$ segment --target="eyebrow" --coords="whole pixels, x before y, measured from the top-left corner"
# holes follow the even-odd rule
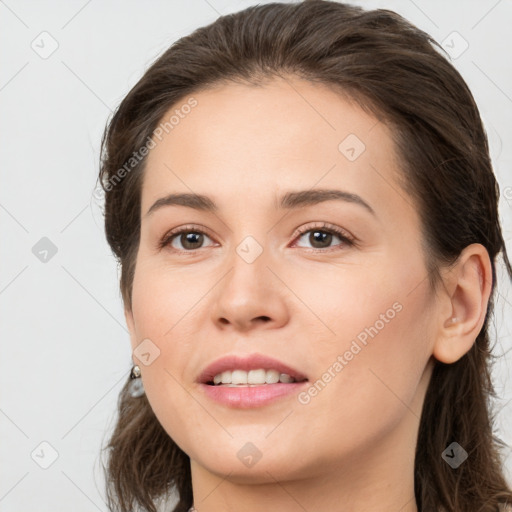
[[[311,189],[309,190],[288,192],[281,197],[279,201],[275,203],[276,209],[294,209],[318,204],[323,202],[335,200],[342,201],[359,205],[363,207],[372,214],[375,215],[373,208],[358,195],[344,191],[332,189]],[[149,215],[157,210],[166,206],[182,206],[206,212],[217,212],[219,209],[215,202],[209,197],[201,194],[181,193],[176,193],[160,198],[150,207],[145,216]]]

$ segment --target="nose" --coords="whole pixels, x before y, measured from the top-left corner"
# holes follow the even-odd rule
[[[287,302],[289,295],[287,287],[278,276],[278,265],[273,261],[269,251],[264,250],[253,260],[254,254],[249,258],[241,243],[230,259],[229,268],[217,286],[212,310],[213,320],[220,329],[227,330],[233,330],[239,332],[247,332],[253,329],[270,329],[282,327],[289,321],[289,308]]]

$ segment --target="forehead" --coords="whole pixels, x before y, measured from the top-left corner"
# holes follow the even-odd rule
[[[156,144],[147,157],[142,196],[142,211],[146,212],[156,199],[169,192],[207,193],[232,202],[258,198],[261,204],[276,205],[280,190],[307,189],[317,186],[324,188],[346,186],[374,196],[378,193],[375,188],[384,185],[387,179],[392,180],[397,168],[396,156],[391,134],[387,126],[366,112],[353,101],[325,85],[311,83],[297,78],[288,77],[271,80],[259,86],[230,83],[198,92],[172,106],[162,120],[163,124],[174,116],[159,138],[153,138]],[[398,184],[379,192],[390,195],[396,195]],[[191,96],[196,102],[194,108],[184,108]]]

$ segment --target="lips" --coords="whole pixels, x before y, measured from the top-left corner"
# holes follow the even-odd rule
[[[280,373],[284,373],[289,375],[294,378],[297,382],[308,380],[306,375],[276,359],[260,354],[253,354],[245,357],[233,355],[223,357],[215,361],[206,367],[197,378],[197,382],[204,384],[213,384],[213,380],[216,375],[228,370],[242,370],[247,371],[259,369],[276,370]]]

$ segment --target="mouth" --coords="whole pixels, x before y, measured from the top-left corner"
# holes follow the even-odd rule
[[[252,387],[276,384],[290,384],[304,382],[308,380],[306,375],[278,360],[261,354],[251,354],[253,355],[243,357],[234,355],[224,357],[215,361],[205,368],[203,372],[198,376],[197,382],[210,386],[221,387]]]
[[[216,375],[213,380],[206,382],[207,385],[233,387],[249,387],[266,385],[279,383],[286,384],[306,381],[307,379],[298,380],[286,373],[281,373],[277,370],[273,369],[265,369],[261,368],[252,370],[248,372],[243,370],[227,370]]]
[[[198,376],[197,381],[200,385],[200,392],[215,404],[235,410],[260,408],[268,406],[277,401],[290,399],[303,388],[308,380],[307,376],[290,366],[276,359],[260,354],[253,354],[244,357],[235,355],[229,355],[213,362]]]

